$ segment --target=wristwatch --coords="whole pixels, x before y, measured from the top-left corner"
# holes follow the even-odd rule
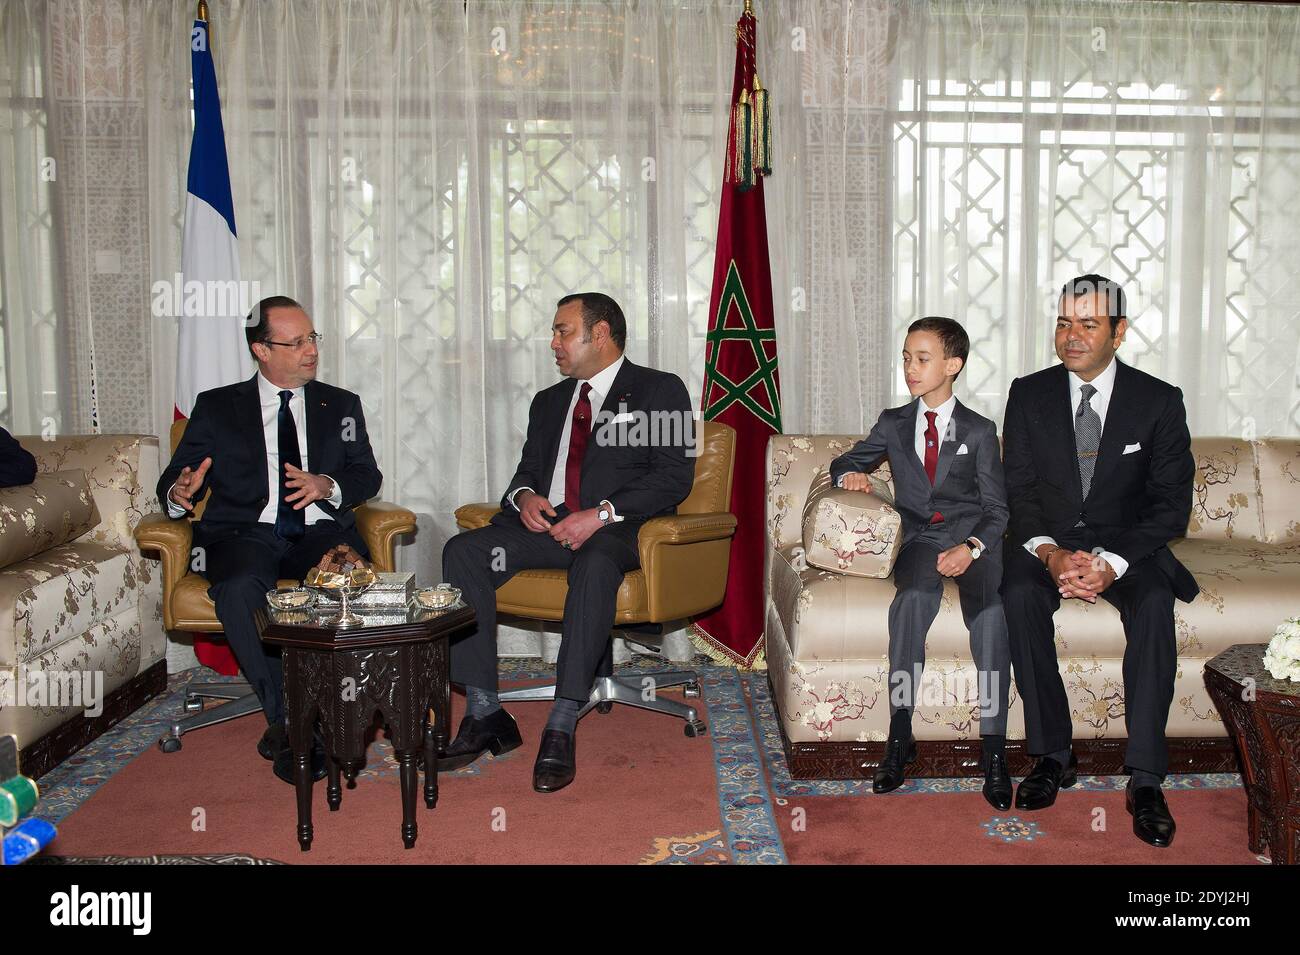
[[[965,542],[973,560],[979,558],[983,552],[977,541],[973,538],[967,538]]]
[[[608,507],[601,507],[598,511],[597,517],[603,525],[608,525],[612,519],[612,514]]]

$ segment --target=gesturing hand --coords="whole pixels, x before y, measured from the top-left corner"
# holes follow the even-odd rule
[[[181,473],[170,492],[172,502],[182,507],[187,511],[193,511],[192,498],[197,494],[212,463],[211,457],[205,457],[197,469],[183,468]]]
[[[528,530],[539,533],[549,531],[552,525],[550,521],[546,520],[546,516],[556,517],[557,513],[545,496],[531,491],[526,491],[516,495],[515,502],[519,509],[521,521]]]
[[[334,493],[334,485],[330,478],[306,472],[286,462],[284,466],[287,473],[286,486],[294,490],[284,498],[286,502],[296,502],[292,509],[298,510],[306,507],[313,502],[326,499]]]

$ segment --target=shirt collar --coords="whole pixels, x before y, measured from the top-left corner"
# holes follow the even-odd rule
[[[625,356],[621,355],[617,360],[588,380],[592,390],[598,393],[603,400],[609,393],[617,376],[625,361]]]
[[[1114,386],[1118,361],[1113,355],[1108,365],[1098,376],[1088,383],[1092,385],[1103,401],[1108,402]],[[1068,374],[1072,397],[1076,397],[1080,394],[1082,385],[1086,384],[1075,372],[1071,371]],[[1072,400],[1072,404],[1078,403]]]
[[[279,388],[264,377],[259,368],[256,374],[260,398],[263,404],[274,402],[279,403],[279,392],[286,389]],[[295,398],[302,398],[305,386],[300,386],[291,390]]]
[[[930,411],[937,411],[936,426],[942,433],[944,424],[951,419],[954,412],[957,400],[955,394],[936,408],[929,408],[925,403],[923,398],[918,396],[917,401],[917,414],[918,426],[922,428],[926,426],[925,412]]]

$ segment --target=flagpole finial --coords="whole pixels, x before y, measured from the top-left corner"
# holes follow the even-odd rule
[[[206,22],[209,20],[209,14],[207,0],[198,0],[196,19]]]
[[[744,14],[749,16],[753,16],[753,5],[752,0],[745,0],[744,7]]]

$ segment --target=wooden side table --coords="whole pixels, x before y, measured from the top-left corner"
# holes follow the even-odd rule
[[[418,835],[415,804],[418,783],[417,752],[423,747],[425,767],[424,799],[430,810],[437,803],[437,752],[448,744],[450,715],[449,640],[474,626],[475,612],[463,603],[444,611],[394,608],[390,610],[353,608],[365,623],[344,629],[325,622],[338,615],[338,606],[324,603],[313,611],[278,612],[266,607],[258,616],[264,642],[283,646],[284,689],[289,741],[295,756],[294,774],[298,808],[297,836],[302,851],[309,851],[313,837],[310,756],[315,722],[319,718],[326,751],[328,804],[330,811],[338,811],[342,797],[340,772],[351,790],[364,763],[366,736],[377,711],[386,724],[400,768],[403,845],[410,850]]]
[[[1204,672],[1207,688],[1237,746],[1248,797],[1248,848],[1258,855],[1267,845],[1273,864],[1295,865],[1300,857],[1300,684],[1272,677],[1262,663],[1264,644],[1235,645],[1209,661]]]

